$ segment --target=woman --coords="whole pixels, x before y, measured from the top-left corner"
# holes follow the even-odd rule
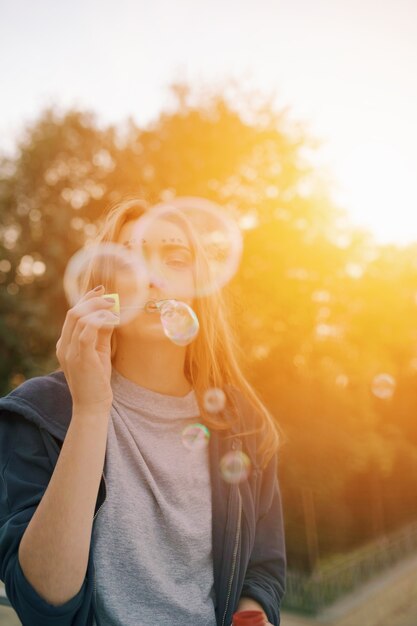
[[[163,269],[164,283],[150,275],[145,301],[170,299],[189,285],[190,299],[183,298],[195,311],[201,328],[190,345],[176,345],[164,334],[159,315],[146,306],[130,322],[119,325],[111,310],[114,302],[101,297],[115,286],[105,274],[100,288],[93,265],[85,276],[86,292],[68,312],[57,345],[58,371],[26,381],[0,400],[0,474],[3,479],[0,507],[0,572],[9,600],[25,626],[109,625],[230,626],[234,611],[249,609],[262,610],[266,624],[280,624],[280,606],[285,590],[286,561],[282,507],[277,475],[278,428],[242,374],[235,356],[225,305],[219,293],[194,298],[191,291],[197,280],[195,257],[200,254],[198,243],[177,214],[156,220],[140,243],[134,238],[136,225],[148,206],[135,197],[112,208],[102,226],[96,243],[116,242],[143,256],[152,268]],[[243,452],[249,457],[252,471],[238,482],[225,480],[219,468],[226,456]],[[180,439],[185,427],[198,422],[211,434],[206,446],[188,449]],[[222,389],[228,399],[224,410],[214,414],[205,409],[204,393],[210,389]]]

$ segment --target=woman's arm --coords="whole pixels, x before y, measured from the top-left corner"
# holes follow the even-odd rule
[[[91,423],[79,425],[75,420],[70,426],[54,469],[49,458],[39,427],[21,416],[0,409],[0,579],[4,581],[8,599],[25,626],[71,626],[79,612],[85,613],[88,608],[84,606],[87,579],[85,570],[94,511],[105,452],[105,428]]]
[[[23,573],[36,590],[49,603],[58,606],[65,603],[78,593],[86,576],[92,529],[94,510],[105,458],[108,416],[104,415],[87,415],[74,413],[53,473],[47,488],[21,540],[18,555]]]

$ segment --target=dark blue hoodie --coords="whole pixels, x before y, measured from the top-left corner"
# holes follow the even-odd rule
[[[72,398],[64,373],[57,370],[47,375],[35,377],[26,381],[0,400],[0,578],[5,584],[7,597],[24,626],[92,626],[94,611],[94,567],[91,548],[85,579],[78,593],[63,605],[55,606],[48,603],[27,580],[20,566],[18,551],[20,541],[47,487],[59,455],[72,416]],[[285,591],[286,560],[283,515],[278,476],[277,453],[262,470],[257,453],[257,438],[253,435],[239,438],[235,431],[214,431],[210,437],[209,448],[213,519],[212,529],[214,582],[216,595],[216,617],[218,626],[229,626],[242,596],[252,598],[261,604],[270,622],[276,626],[280,625],[280,607]],[[231,449],[243,449],[251,459],[252,469],[248,479],[238,484],[224,482],[219,470],[220,459]],[[254,412],[240,394],[234,391],[233,398],[238,410],[241,426],[248,430],[254,427]],[[95,514],[106,498],[105,483],[102,475],[95,507]]]

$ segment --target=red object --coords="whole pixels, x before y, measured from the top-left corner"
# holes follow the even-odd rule
[[[244,611],[241,611],[234,613],[232,626],[265,626],[265,619],[264,615],[262,611],[252,610],[248,610]]]

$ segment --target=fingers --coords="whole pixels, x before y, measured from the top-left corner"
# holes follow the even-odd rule
[[[102,285],[98,285],[88,291],[80,297],[77,303],[83,302],[87,300],[95,295],[99,295],[104,293],[104,286]]]
[[[58,358],[70,347],[72,340],[72,336],[75,327],[79,319],[93,311],[111,309],[114,305],[114,301],[107,301],[102,296],[95,295],[101,291],[97,291],[91,290],[80,299],[75,306],[68,310],[61,334],[61,336],[57,343],[57,354]],[[76,349],[78,350],[78,345],[76,345]]]
[[[97,352],[96,342],[100,334],[100,346],[102,350],[109,346],[111,336],[114,328],[118,323],[119,318],[112,311],[100,310],[94,311],[80,318],[75,325],[71,340],[71,346],[68,352],[68,359],[72,359],[79,358],[85,361],[91,362],[96,360]]]

